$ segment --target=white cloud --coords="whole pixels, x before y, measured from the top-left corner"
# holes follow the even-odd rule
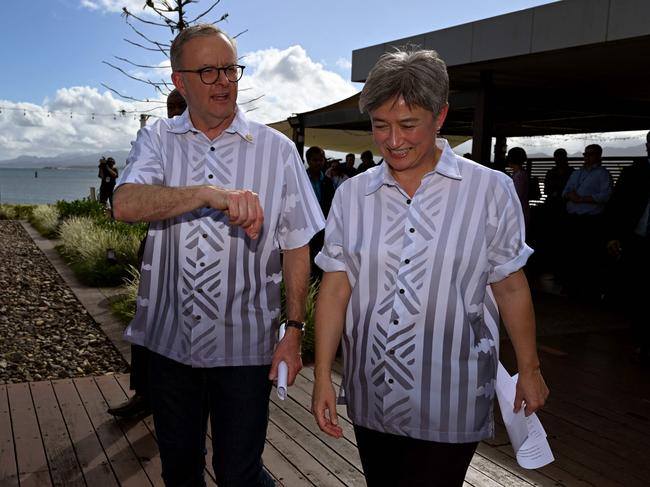
[[[246,74],[240,83],[240,88],[250,88],[240,93],[239,98],[240,103],[261,95],[265,96],[252,104],[256,109],[250,113],[250,117],[263,122],[271,122],[285,119],[292,114],[310,110],[335,102],[353,95],[358,91],[351,83],[345,80],[338,74],[324,69],[323,65],[312,60],[302,46],[297,45],[281,50],[273,48],[248,53],[243,56],[242,63],[247,66]]]
[[[134,139],[140,124],[133,113],[123,116],[119,115],[119,111],[136,112],[150,109],[156,105],[125,102],[117,99],[108,91],[101,92],[95,88],[79,86],[59,89],[53,97],[45,99],[41,105],[0,100],[0,160],[9,159],[20,155],[53,156],[73,152],[95,152],[109,150],[129,149],[129,142]],[[324,69],[322,64],[312,61],[301,46],[292,46],[283,50],[269,49],[248,53],[241,62],[247,66],[244,77],[240,83],[239,102],[244,109],[256,108],[248,114],[253,119],[266,123],[285,119],[292,114],[310,110],[341,100],[356,93],[357,89],[338,74]],[[136,73],[156,79],[169,79],[169,68],[158,68],[146,72]],[[261,95],[265,95],[260,99],[249,104],[245,102]],[[164,109],[160,108],[156,115],[165,116]]]
[[[93,152],[105,150],[127,150],[139,127],[138,115],[134,113],[148,110],[159,105],[153,104],[123,102],[114,98],[110,92],[101,93],[96,89],[88,87],[72,87],[58,90],[52,99],[46,98],[41,105],[0,100],[0,160],[9,159],[22,155],[31,155],[44,157],[74,152]],[[160,116],[164,116],[164,108],[154,112]],[[120,114],[123,109],[124,115]]]
[[[340,68],[346,70],[347,70],[351,69],[352,65],[351,61],[349,59],[341,57],[336,61],[336,65]]]
[[[144,0],[81,0],[80,2],[81,6],[93,10],[101,10],[109,12],[122,12],[123,7],[125,7],[130,11],[136,14],[143,11],[151,10],[142,8],[145,3]]]

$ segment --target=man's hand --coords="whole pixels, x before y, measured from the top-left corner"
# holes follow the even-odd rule
[[[525,403],[525,416],[529,416],[543,406],[549,394],[549,390],[545,383],[539,368],[528,372],[520,372],[518,376],[514,406],[514,412],[517,413],[521,408],[523,403]]]
[[[331,380],[316,377],[314,384],[312,398],[312,413],[319,427],[324,433],[337,439],[343,437],[343,431],[338,422],[336,407],[336,394]]]
[[[301,348],[302,332],[292,327],[287,327],[284,338],[279,343],[273,355],[272,360],[271,369],[269,375],[269,380],[277,381],[277,372],[279,363],[283,361],[287,364],[288,370],[287,386],[292,386],[298,373],[302,368]]]
[[[248,190],[231,190],[214,187],[210,187],[207,200],[207,206],[224,211],[228,216],[231,224],[241,226],[251,239],[257,239],[261,231],[264,219],[263,215],[263,211],[260,204],[258,194]]]

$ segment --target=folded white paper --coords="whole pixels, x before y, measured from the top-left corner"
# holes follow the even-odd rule
[[[547,440],[547,436],[535,412],[526,418],[523,406],[517,414],[513,412],[516,391],[517,375],[511,377],[500,362],[498,366],[496,389],[498,402],[509,438],[515,452],[518,464],[524,468],[533,469],[542,467],[552,462],[554,458]]]
[[[281,361],[278,365],[277,378],[277,386],[276,386],[278,398],[281,400],[285,400],[287,393],[288,367],[285,361]],[[281,323],[279,330],[279,341],[283,339],[285,332],[285,324]]]

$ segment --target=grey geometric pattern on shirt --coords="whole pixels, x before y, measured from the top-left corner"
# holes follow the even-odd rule
[[[352,289],[343,337],[344,385],[349,414],[354,423],[380,431],[440,442],[470,442],[488,437],[494,432],[491,418],[498,349],[498,311],[488,283],[500,280],[522,267],[531,251],[523,242],[523,216],[512,183],[506,176],[455,156],[446,144],[441,141],[444,151],[436,171],[427,175],[412,199],[401,190],[383,164],[343,183],[338,189],[327,224],[325,246],[315,261],[326,271],[346,270]]]

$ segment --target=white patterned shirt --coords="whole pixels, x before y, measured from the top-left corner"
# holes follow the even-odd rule
[[[324,248],[315,261],[326,272],[345,271],[353,291],[346,311],[343,341],[344,373],[343,387],[350,417],[354,423],[374,430],[431,441],[451,443],[478,441],[493,435],[492,411],[498,358],[498,310],[489,285],[499,281],[523,267],[532,251],[524,242],[524,221],[517,195],[509,177],[456,155],[445,140],[438,139],[436,143],[443,151],[435,170],[425,175],[412,199],[402,190],[384,163],[343,183],[337,190],[327,222]]]
[[[281,251],[305,246],[314,234],[324,227],[324,219],[294,144],[282,134],[264,125],[248,120],[239,108],[230,126],[213,141],[192,126],[188,111],[172,119],[163,119],[140,130],[118,184],[135,183],[174,187],[210,184],[229,189],[248,189],[258,193],[264,216],[263,228],[258,240],[251,240],[241,227],[230,225],[224,212],[208,208],[200,208],[176,217],[151,223],[144,252],[136,314],[125,333],[126,339],[176,361],[196,367],[255,365],[270,364],[276,342],[280,309]]]

